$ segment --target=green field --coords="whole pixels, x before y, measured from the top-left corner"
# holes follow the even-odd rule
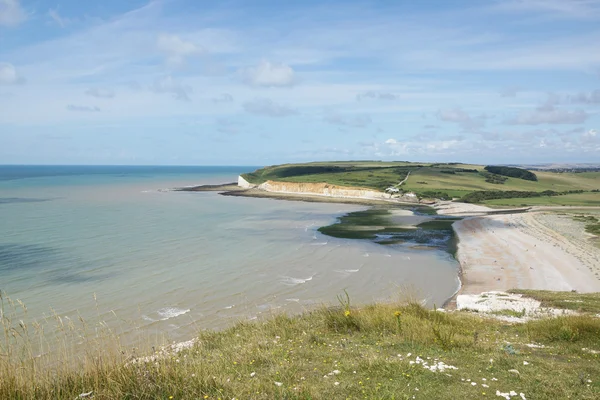
[[[263,321],[241,322],[222,332],[201,331],[194,346],[183,351],[147,359],[135,349],[121,348],[111,335],[100,343],[93,333],[79,335],[81,331],[98,329],[95,324],[73,321],[72,335],[88,347],[80,359],[68,352],[52,360],[55,368],[39,368],[40,359],[31,352],[27,339],[36,340],[35,333],[15,319],[11,325],[8,317],[1,319],[11,347],[4,347],[0,363],[0,399],[162,399],[166,400],[195,399],[283,399],[306,400],[329,399],[498,399],[497,393],[517,393],[512,399],[600,399],[600,319],[594,316],[599,310],[600,294],[559,293],[534,291],[525,293],[555,307],[581,311],[582,315],[562,316],[520,323],[509,323],[462,311],[448,313],[425,309],[415,301],[410,300],[356,307],[342,293],[337,307],[318,307],[299,316],[275,315]],[[519,315],[516,311],[498,310],[497,315]],[[63,333],[71,335],[71,327]]]
[[[484,170],[484,165],[459,164],[455,163],[443,164],[398,162],[354,161],[345,162],[320,162],[301,164],[289,164],[267,167],[243,175],[249,182],[259,184],[268,180],[304,183],[325,183],[342,186],[367,188],[382,191],[391,186],[396,186],[408,176],[406,182],[399,187],[403,191],[416,193],[420,198],[441,197],[443,193],[449,198],[459,199],[473,192],[480,191],[507,191],[536,192],[551,191],[559,193],[577,190],[582,190],[586,193],[524,198],[487,200],[485,204],[510,206],[519,205],[600,205],[600,193],[590,191],[600,189],[600,172],[570,173],[558,173],[542,171],[535,171],[537,181],[528,180],[491,174]]]
[[[485,201],[484,204],[488,205],[509,206],[580,206],[584,205],[589,206],[600,206],[600,193],[591,193],[571,194],[556,196],[550,196],[527,198],[499,199]]]

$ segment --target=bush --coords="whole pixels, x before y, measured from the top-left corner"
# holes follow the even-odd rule
[[[489,172],[494,174],[521,179],[533,181],[537,181],[537,176],[533,173],[529,171],[520,168],[500,166],[486,166],[484,169]]]

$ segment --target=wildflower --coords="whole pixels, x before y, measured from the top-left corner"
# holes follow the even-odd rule
[[[397,317],[400,317],[402,313],[399,311],[397,311],[393,314]]]
[[[256,374],[257,373],[253,372],[250,374],[250,377],[254,377]]]
[[[274,382],[276,386],[280,387],[284,384],[281,382],[275,382],[277,381]]]
[[[337,386],[341,383],[338,382],[335,382],[334,385]]]
[[[348,317],[351,315],[350,310],[346,310],[344,313],[345,316]]]

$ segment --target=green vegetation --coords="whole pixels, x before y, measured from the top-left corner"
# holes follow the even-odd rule
[[[598,193],[584,192],[586,193],[570,194],[557,196],[543,197],[522,198],[504,199],[488,200],[484,202],[485,205],[496,206],[553,206],[600,206],[600,196]]]
[[[66,368],[62,359],[55,359],[56,368],[42,369],[27,344],[32,332],[15,320],[11,326],[5,314],[2,320],[11,348],[3,347],[0,359],[0,399],[74,399],[79,398],[108,399],[360,399],[468,399],[497,398],[496,391],[522,393],[528,399],[596,399],[600,397],[600,369],[599,354],[593,351],[600,349],[600,319],[588,315],[553,318],[519,324],[510,324],[465,312],[444,313],[425,309],[415,302],[410,301],[354,307],[346,296],[340,296],[341,306],[319,308],[299,316],[276,315],[264,321],[240,322],[223,332],[201,332],[194,347],[178,352],[144,360],[135,350],[114,346],[89,348]]]
[[[422,215],[431,215],[431,219],[420,223],[416,226],[408,225],[402,225],[396,222],[391,211],[395,208],[389,207],[375,207],[368,210],[352,212],[338,218],[337,223],[319,228],[319,232],[329,236],[348,239],[369,239],[383,245],[396,244],[419,245],[439,248],[452,254],[456,252],[456,243],[451,224],[461,218],[437,217],[430,213],[431,208],[427,207],[414,208],[415,212]]]
[[[487,172],[482,172],[482,175],[486,177],[485,181],[489,183],[498,184],[504,184],[508,179],[509,178],[503,176],[494,174]]]
[[[342,186],[367,188],[382,191],[391,186],[396,186],[403,192],[413,192],[422,199],[431,198],[445,199],[462,198],[473,192],[510,192],[506,196],[476,197],[471,200],[493,205],[519,205],[523,204],[540,205],[546,204],[587,205],[600,205],[600,172],[585,172],[581,173],[537,171],[535,174],[527,170],[511,167],[485,166],[454,163],[429,164],[424,163],[361,161],[349,161],[347,162],[321,162],[301,164],[289,164],[267,167],[243,175],[249,182],[259,184],[269,180],[304,183],[325,183]],[[534,192],[539,194],[534,197],[506,197],[519,192]],[[560,200],[548,195],[551,191],[561,194]],[[580,196],[573,191],[585,191]],[[406,178],[406,182],[398,186]],[[528,200],[518,201],[524,198]]]
[[[566,292],[557,292],[538,290],[532,290],[514,289],[509,291],[511,293],[521,294],[527,297],[535,299],[541,302],[541,306],[545,307],[570,310],[595,314],[600,313],[600,293],[588,293]]]
[[[582,222],[585,222],[586,224],[585,228],[588,233],[598,236],[600,236],[600,221],[597,217],[591,216],[586,216],[580,215],[582,216],[577,216],[573,217],[574,220]]]
[[[520,191],[478,191],[472,192],[464,196],[461,200],[462,202],[471,203],[480,203],[486,200],[502,199],[507,198],[512,199],[519,198],[542,197],[557,196],[571,194],[583,193],[583,191],[575,191],[563,192],[561,193],[548,190],[542,192]]]
[[[514,167],[498,166],[486,166],[485,170],[493,174],[494,174],[521,179],[533,181],[537,181],[537,177],[536,174],[524,169]]]
[[[259,184],[268,180],[304,183],[321,183],[325,182],[333,185],[368,188],[383,191],[390,186],[394,186],[406,178],[408,173],[421,167],[417,164],[408,165],[404,163],[377,165],[359,163],[351,164],[316,163],[312,164],[284,165],[263,168],[243,176],[248,182]]]

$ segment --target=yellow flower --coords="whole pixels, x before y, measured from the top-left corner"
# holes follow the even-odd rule
[[[401,316],[401,312],[399,311],[397,311],[393,314],[397,317],[400,317]]]
[[[169,399],[173,399],[173,396],[169,396]]]
[[[344,313],[345,316],[348,317],[349,317],[351,313],[350,312],[349,310],[346,310]]]

